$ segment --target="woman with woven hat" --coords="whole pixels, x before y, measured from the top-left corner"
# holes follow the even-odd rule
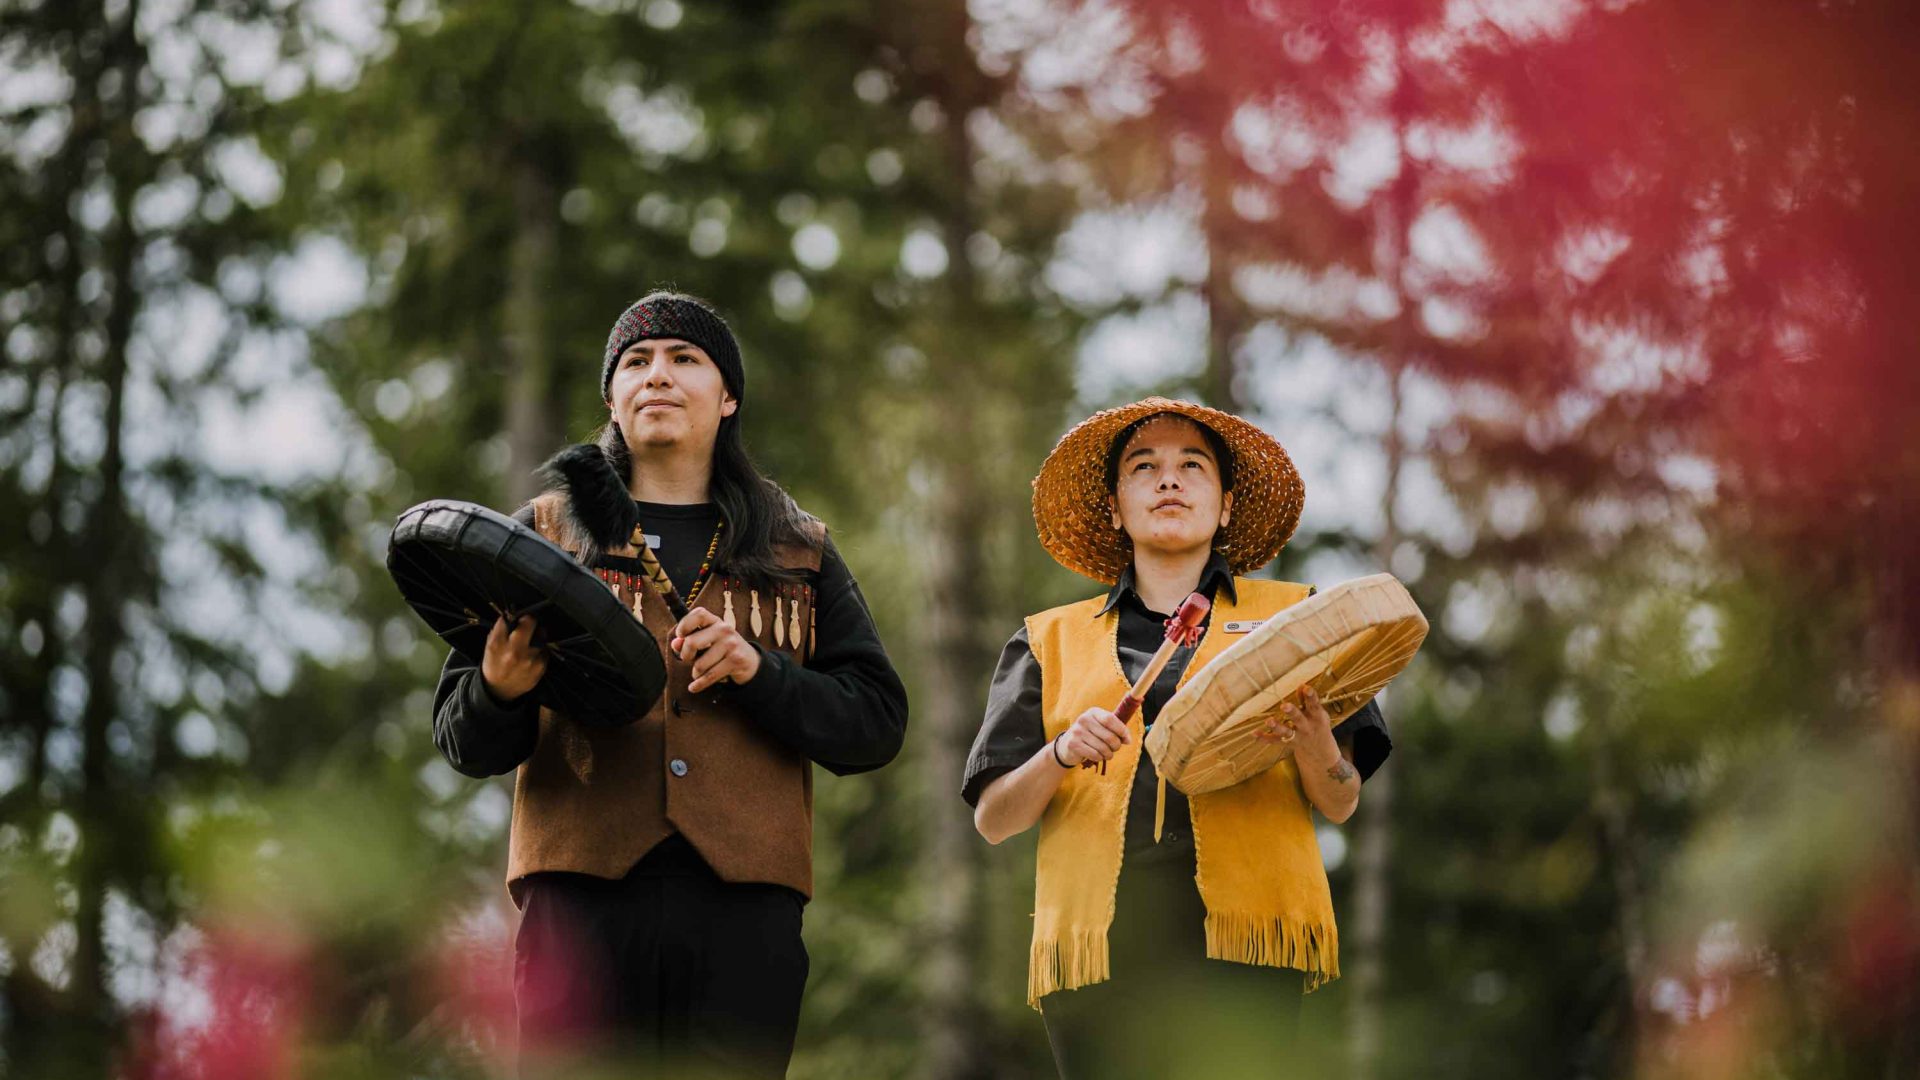
[[[1042,543],[1059,563],[1109,586],[1107,594],[1030,616],[1004,649],[962,786],[980,832],[992,843],[1040,825],[1028,1000],[1042,1011],[1058,1068],[1064,1077],[1284,1075],[1300,994],[1338,976],[1336,927],[1310,811],[1344,822],[1357,805],[1360,784],[1392,748],[1377,707],[1371,704],[1333,730],[1326,709],[1310,695],[1271,722],[1264,737],[1291,742],[1293,756],[1247,783],[1189,799],[1159,783],[1142,736],[1183,680],[1262,620],[1313,594],[1310,586],[1242,576],[1268,563],[1295,531],[1303,501],[1303,484],[1284,450],[1269,435],[1239,417],[1191,403],[1152,398],[1094,415],[1063,436],[1034,481],[1034,511]],[[1196,590],[1213,601],[1198,648],[1169,662],[1129,723],[1111,711],[1158,650],[1169,615]]]

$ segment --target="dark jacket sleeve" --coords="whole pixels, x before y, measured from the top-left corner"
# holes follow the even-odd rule
[[[450,649],[434,694],[433,742],[454,769],[469,777],[482,778],[511,772],[532,755],[538,736],[538,707],[530,693],[512,702],[500,702],[486,689],[477,659]],[[532,525],[532,509],[528,505],[513,515],[522,524]]]
[[[1392,744],[1384,717],[1376,700],[1372,700],[1336,728],[1334,733],[1340,744],[1351,749],[1351,758],[1363,782],[1374,774],[1391,753]]]
[[[961,793],[968,806],[976,806],[984,788],[995,779],[1025,763],[1045,742],[1045,726],[1042,714],[1042,677],[1039,662],[1033,657],[1027,631],[1024,626],[1006,643],[990,684],[984,720],[967,758]]]
[[[803,665],[778,652],[762,650],[759,671],[747,684],[722,688],[732,702],[775,738],[840,776],[884,767],[898,754],[904,739],[908,709],[906,690],[885,651],[859,586],[833,543],[827,540],[816,586],[814,652]]]
[[[1363,783],[1373,775],[1391,753],[1392,745],[1385,719],[1376,697],[1335,728],[1334,734],[1339,745],[1348,752]],[[1309,596],[1317,595],[1317,587],[1309,586]]]

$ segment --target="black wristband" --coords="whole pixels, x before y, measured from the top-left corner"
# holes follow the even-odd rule
[[[1072,766],[1065,762],[1060,756],[1058,748],[1058,739],[1067,732],[1063,731],[1050,743],[1055,761],[1061,768],[1072,768]]]

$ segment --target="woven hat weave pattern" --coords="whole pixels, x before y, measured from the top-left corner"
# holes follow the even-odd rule
[[[636,342],[656,338],[677,338],[698,346],[707,353],[721,373],[727,389],[736,400],[744,400],[744,368],[737,342],[724,319],[714,310],[695,298],[680,294],[656,292],[638,300],[623,312],[609,333],[603,363],[603,400],[610,400],[610,383],[621,354]]]
[[[1235,476],[1231,519],[1216,542],[1236,575],[1249,573],[1271,561],[1294,534],[1304,505],[1304,483],[1289,456],[1274,437],[1242,418],[1192,402],[1153,397],[1093,414],[1063,435],[1033,481],[1033,513],[1041,545],[1061,566],[1111,586],[1132,562],[1132,542],[1123,531],[1113,528],[1105,471],[1107,454],[1114,439],[1132,423],[1159,414],[1179,415],[1210,428],[1225,441],[1234,458]]]

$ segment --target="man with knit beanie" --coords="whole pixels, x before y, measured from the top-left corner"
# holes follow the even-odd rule
[[[656,291],[627,308],[609,335],[600,376],[609,419],[594,442],[565,449],[545,467],[550,488],[514,515],[594,569],[659,644],[669,675],[661,700],[624,728],[590,728],[534,703],[531,694],[546,668],[533,617],[495,623],[482,657],[450,653],[435,694],[434,741],[455,770],[476,778],[516,772],[507,885],[523,916],[516,940],[515,984],[524,1074],[571,1075],[602,1067],[628,1075],[782,1076],[790,1057],[809,960],[801,937],[802,910],[811,893],[812,764],[842,775],[877,769],[896,756],[904,736],[907,701],[858,586],[822,526],[747,458],[738,423],[747,383],[739,346],[724,319],[705,302],[684,294]]]
[[[1039,825],[1028,1001],[1042,1012],[1057,1067],[1064,1078],[1294,1077],[1293,1031],[1302,992],[1338,976],[1337,932],[1311,811],[1341,823],[1357,806],[1361,785],[1392,749],[1378,709],[1372,702],[1337,726],[1310,691],[1254,737],[1291,743],[1293,756],[1235,786],[1189,798],[1159,783],[1143,737],[1183,681],[1262,621],[1313,594],[1311,586],[1244,576],[1273,560],[1298,523],[1305,489],[1285,452],[1271,436],[1239,417],[1191,403],[1152,398],[1091,416],[1063,437],[1034,480],[1034,511],[1043,546],[1063,565],[1109,586],[1106,594],[1030,616],[1004,649],[962,783],[979,831],[992,844]],[[1212,600],[1196,649],[1174,654],[1129,722],[1112,712],[1164,641],[1169,618],[1194,591]]]

